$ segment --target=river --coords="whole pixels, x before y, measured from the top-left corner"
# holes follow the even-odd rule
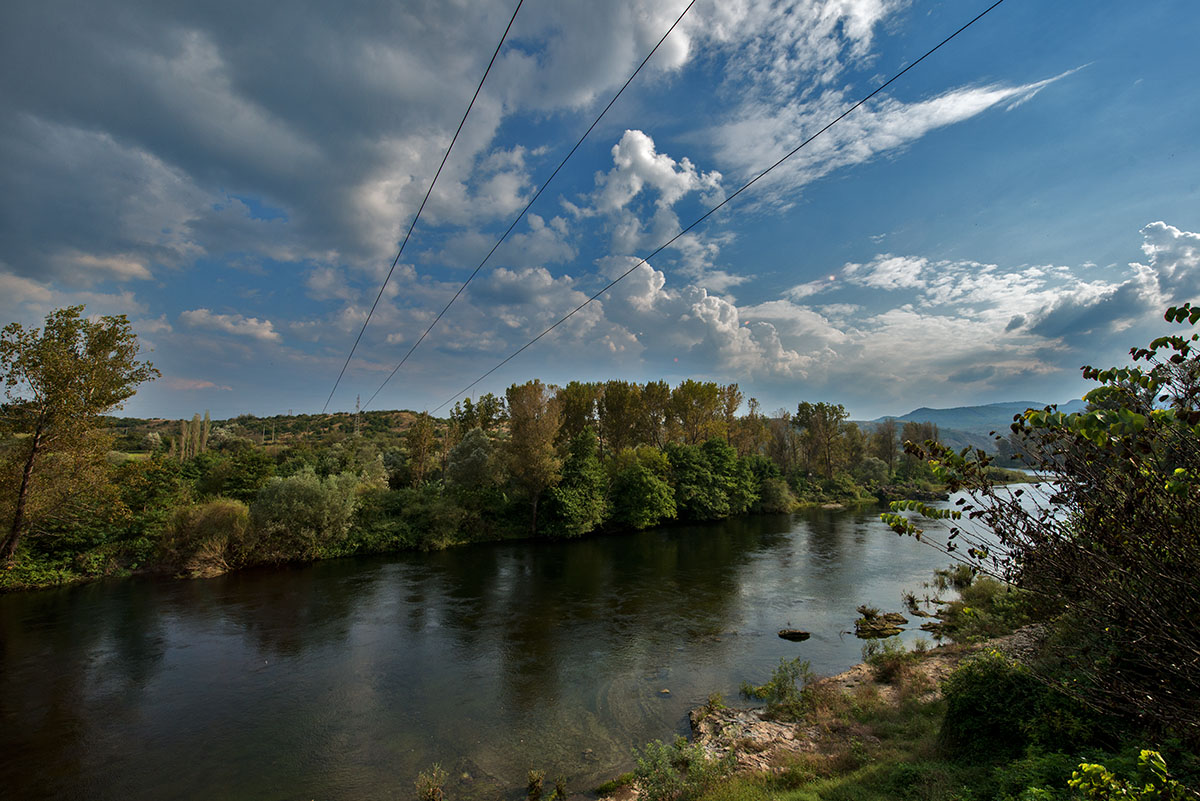
[[[291,568],[247,571],[207,580],[120,580],[0,597],[0,784],[9,798],[162,799],[411,799],[415,775],[436,761],[452,772],[447,795],[454,801],[514,794],[531,767],[567,777],[569,789],[579,792],[632,767],[631,747],[687,730],[686,713],[714,691],[735,703],[741,681],[763,682],[781,658],[804,657],[820,673],[835,673],[860,660],[862,642],[849,634],[859,603],[900,611],[902,591],[916,589],[949,560],[934,549],[892,533],[877,520],[878,507],[749,518],[571,541],[482,544],[438,552],[337,560]],[[784,626],[810,630],[812,639],[794,644],[776,636]]]

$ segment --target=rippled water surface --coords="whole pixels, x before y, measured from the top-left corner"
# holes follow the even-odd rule
[[[860,602],[899,610],[902,589],[915,589],[948,560],[935,550],[892,534],[877,519],[878,508],[808,512],[565,542],[486,544],[427,554],[339,560],[290,569],[251,571],[203,581],[114,581],[55,591],[0,596],[0,786],[10,798],[167,799],[409,799],[416,773],[437,761],[451,770],[450,796],[459,800],[514,792],[531,766],[567,777],[570,788],[584,790],[631,767],[630,747],[686,729],[686,712],[716,690],[732,701],[742,680],[762,682],[782,657],[803,656],[821,673],[837,672],[860,660],[861,642],[848,634]],[[803,627],[814,635],[802,644],[778,639],[780,627]]]

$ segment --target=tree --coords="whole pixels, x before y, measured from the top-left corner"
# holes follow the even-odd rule
[[[406,433],[406,442],[409,454],[409,464],[412,486],[417,487],[424,483],[431,466],[435,441],[434,423],[432,417],[427,412],[422,412],[417,417],[413,424]]]
[[[537,379],[521,385],[511,385],[506,392],[510,423],[510,436],[505,449],[511,479],[531,502],[531,533],[536,534],[539,502],[544,491],[559,480],[561,463],[554,449],[554,442],[559,426],[560,417],[557,405],[549,395],[548,389]]]
[[[667,430],[669,421],[672,392],[666,381],[648,382],[641,388],[642,430],[638,441],[651,444],[660,449],[664,447],[668,439]]]
[[[885,463],[889,473],[895,469],[895,464],[899,451],[897,439],[898,433],[896,422],[894,418],[887,418],[878,424],[870,436],[868,446],[870,454]]]
[[[678,425],[686,444],[697,445],[715,435],[721,406],[720,388],[713,382],[698,382],[688,378],[679,384],[671,393],[670,410],[672,417]]]
[[[596,426],[596,411],[602,385],[588,382],[571,381],[564,387],[558,389],[555,396],[560,415],[560,427],[557,438],[559,444],[570,442],[587,428]]]
[[[819,467],[827,479],[831,479],[839,462],[839,437],[842,425],[849,415],[842,405],[823,402],[818,403],[800,402],[791,424],[800,432],[808,467],[811,471],[814,464]]]
[[[568,454],[563,464],[561,481],[548,491],[548,502],[552,522],[549,528],[553,534],[570,537],[579,536],[589,532],[601,524],[606,513],[605,495],[608,484],[597,454],[598,442],[595,432],[589,426],[571,440]]]
[[[1200,597],[1195,588],[1200,563],[1200,351],[1195,344],[1200,334],[1164,336],[1130,352],[1137,366],[1107,369],[1083,368],[1084,377],[1100,384],[1085,395],[1086,411],[1067,415],[1052,408],[1027,411],[1013,422],[1027,462],[1049,480],[1036,491],[1010,491],[993,483],[987,469],[991,460],[981,452],[956,452],[937,444],[905,446],[912,455],[929,461],[938,477],[969,496],[954,510],[933,509],[914,501],[897,502],[883,519],[899,533],[919,535],[923,532],[899,513],[914,510],[927,517],[952,520],[948,546],[977,569],[990,571],[1033,593],[1054,613],[1060,636],[1051,638],[1045,675],[1084,703],[1119,716],[1154,735],[1179,737],[1200,746]],[[1200,324],[1200,309],[1186,305],[1166,310],[1168,322]],[[964,519],[984,525],[986,538],[972,525],[960,523]]]
[[[29,499],[38,484],[63,486],[72,476],[60,471],[43,471],[39,467],[56,456],[69,461],[96,453],[94,433],[100,416],[119,406],[136,392],[136,386],[161,374],[148,362],[138,361],[138,341],[125,315],[105,316],[93,321],[82,317],[83,306],[72,306],[50,313],[43,329],[24,329],[18,322],[7,325],[0,334],[0,359],[7,401],[4,408],[7,425],[24,436],[14,444],[9,456],[19,468],[20,477],[10,501],[12,506],[4,541],[0,546],[0,557],[13,560],[25,532],[36,530],[37,521],[30,512]]]
[[[670,470],[670,463],[662,452],[650,446],[642,446],[636,449],[625,449],[615,455],[609,466],[613,477],[611,491],[612,519],[615,524],[633,529],[644,529],[676,516],[676,509],[673,490],[667,480]]]
[[[615,454],[639,442],[639,431],[643,428],[641,412],[641,388],[635,383],[617,380],[610,380],[604,384],[598,407],[599,431],[602,449],[607,449],[608,453]]]

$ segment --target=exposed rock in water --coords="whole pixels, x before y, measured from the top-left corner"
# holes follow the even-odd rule
[[[898,635],[902,630],[900,626],[909,622],[902,614],[894,612],[885,613],[881,614],[878,609],[861,604],[856,610],[863,616],[855,621],[855,635],[861,638],[882,638]]]
[[[856,621],[856,626],[855,635],[861,639],[884,638],[899,635],[904,629],[881,621],[863,625],[861,621]]]
[[[778,632],[778,636],[786,640],[797,642],[803,641],[809,639],[811,635],[809,632],[796,629],[783,629]]]

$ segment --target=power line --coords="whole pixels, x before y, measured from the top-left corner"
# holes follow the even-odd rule
[[[367,401],[367,407],[399,370],[485,265],[560,171],[640,72],[657,50],[690,10],[697,0],[691,0],[681,13],[592,123],[533,196],[479,264],[416,341],[380,386]]]
[[[326,411],[365,331],[411,235],[456,142],[458,137],[490,71],[524,1],[518,0],[517,5],[467,108],[419,207],[404,238],[366,318],[358,334],[335,383],[322,409],[322,415]]]
[[[861,99],[822,128],[807,138],[786,154],[668,240],[561,318],[431,411],[437,412],[462,395],[547,335],[629,275],[737,197],[773,170],[905,74],[1001,4],[1005,0],[996,0],[991,5]]]

